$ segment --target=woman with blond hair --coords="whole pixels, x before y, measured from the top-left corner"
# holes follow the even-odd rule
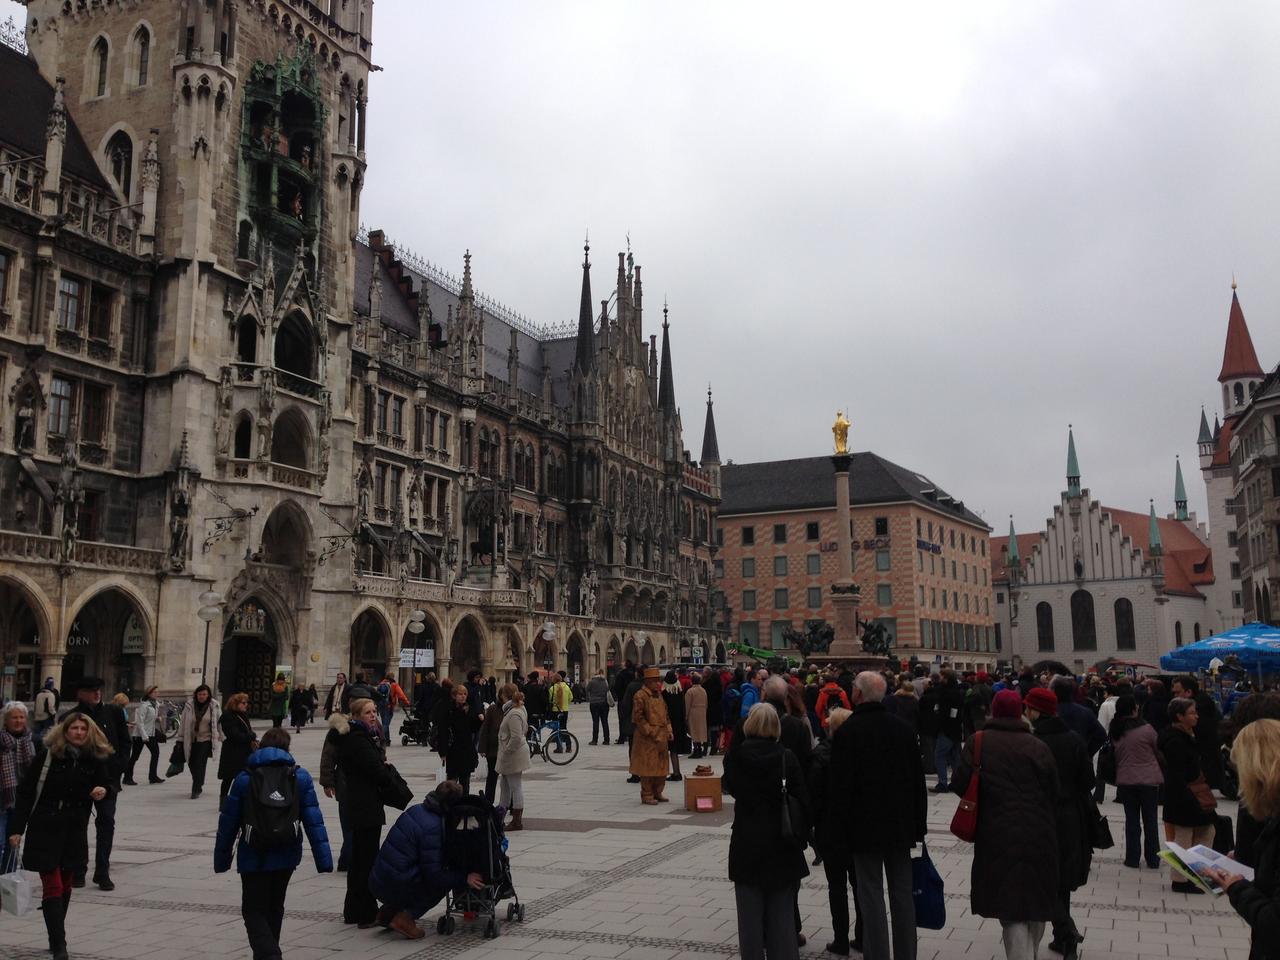
[[[9,847],[21,848],[23,868],[40,873],[42,888],[42,909],[54,960],[66,960],[65,920],[75,875],[85,873],[88,863],[88,821],[94,802],[105,798],[111,778],[105,761],[114,751],[99,727],[83,714],[71,713],[47,732],[42,750],[28,768],[17,790],[17,802],[7,827]]]
[[[1255,845],[1256,863],[1255,878],[1251,881],[1218,868],[1210,868],[1208,876],[1225,890],[1232,905],[1251,927],[1252,937],[1249,960],[1275,960],[1280,957],[1280,720],[1260,719],[1243,728],[1236,737],[1230,757],[1238,772],[1241,800],[1253,818],[1264,824]]]
[[[245,693],[239,692],[229,696],[217,724],[224,738],[217,771],[220,782],[219,810],[221,810],[231,787],[241,771],[245,769],[249,756],[258,749],[258,739],[248,719],[249,696]]]
[[[0,711],[0,838],[9,836],[6,826],[17,801],[17,788],[33,760],[36,750],[36,745],[29,727],[29,719],[25,704],[19,701],[10,701]],[[16,864],[16,853],[6,846],[0,850],[0,875],[9,872]]]
[[[522,786],[522,774],[531,764],[527,741],[528,719],[524,704],[525,697],[514,684],[509,683],[502,686],[498,693],[503,716],[498,732],[498,747],[495,764],[495,768],[499,776],[499,805],[505,807],[510,811],[512,818],[506,830],[523,830],[524,796]]]
[[[344,923],[355,924],[364,930],[375,925],[378,909],[377,902],[369,888],[369,876],[378,852],[381,829],[385,822],[385,812],[380,790],[391,782],[384,751],[378,737],[378,713],[376,703],[370,698],[354,698],[349,702],[350,715],[348,720],[332,727],[338,731],[336,767],[343,777],[344,789],[339,796],[340,811],[345,811],[344,832],[349,826],[351,837],[347,876],[347,889],[343,912]]]

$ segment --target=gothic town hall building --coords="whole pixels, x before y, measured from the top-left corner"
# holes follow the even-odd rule
[[[582,676],[630,658],[652,664],[717,650],[708,599],[721,476],[710,399],[700,462],[685,451],[664,306],[660,335],[647,333],[641,266],[621,253],[613,282],[592,284],[590,250],[583,257],[577,328],[541,329],[479,293],[469,253],[457,278],[408,254],[379,231],[360,229],[373,18],[371,0],[103,0],[93,3],[27,0],[26,51],[0,45],[0,373],[0,696],[30,699],[44,676],[104,675],[111,690],[186,692],[204,677],[222,696],[243,689],[261,711],[275,672],[323,687],[340,671],[391,671],[415,658],[457,677],[474,668],[502,676],[550,665]],[[566,256],[566,294],[575,293],[577,270]]]

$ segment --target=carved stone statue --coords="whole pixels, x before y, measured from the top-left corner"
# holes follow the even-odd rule
[[[180,572],[185,568],[186,554],[189,535],[189,495],[175,490],[174,500],[171,509],[170,532],[171,536],[170,549],[170,566],[173,571]]]
[[[845,416],[842,411],[838,411],[837,416],[832,428],[835,444],[835,453],[838,455],[843,455],[848,453],[848,445],[847,441],[848,433],[851,423]]]
[[[258,415],[256,423],[259,442],[258,459],[265,462],[270,459],[272,432],[271,419],[265,415]]]
[[[357,498],[357,523],[366,519],[369,514],[371,485],[372,480],[367,462],[362,461],[358,469],[356,478]]]
[[[583,581],[582,615],[593,619],[596,615],[598,588],[598,576],[593,568]]]
[[[261,383],[259,402],[260,410],[265,414],[269,416],[274,410],[276,398],[276,390],[275,373],[271,368],[265,367],[260,371]]]
[[[15,446],[17,450],[28,450],[34,446],[35,415],[29,392],[24,397],[22,402],[17,411],[15,438]]]
[[[215,436],[215,451],[218,456],[224,457],[228,454],[232,432],[231,421],[234,392],[232,381],[233,371],[230,366],[223,366],[220,371],[220,379],[216,389]]]
[[[536,553],[541,554],[545,553],[545,541],[546,523],[542,507],[540,505],[535,524]]]
[[[560,597],[559,610],[565,613],[569,613],[570,591],[570,584],[567,576],[563,576],[560,582]]]
[[[78,538],[78,512],[84,497],[79,478],[79,473],[72,444],[68,443],[67,447],[63,454],[57,497],[62,509],[61,550],[60,557],[62,564],[73,562],[75,548]]]

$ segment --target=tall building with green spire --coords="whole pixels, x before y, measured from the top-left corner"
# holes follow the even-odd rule
[[[1175,488],[1174,495],[1176,519],[1180,521],[1189,521],[1188,501],[1179,458],[1175,458]]]

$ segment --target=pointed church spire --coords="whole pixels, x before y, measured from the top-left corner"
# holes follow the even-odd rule
[[[711,387],[709,383],[707,394],[707,406],[700,465],[704,467],[711,465],[719,466],[721,462],[718,447],[718,440],[716,432]]]
[[[1213,443],[1213,435],[1210,430],[1208,423],[1206,414],[1203,406],[1202,406],[1200,426],[1197,442],[1198,444]]]
[[[471,272],[470,257],[469,248],[464,255],[464,270],[461,289],[459,296],[459,301],[470,301],[474,300]]]
[[[592,311],[592,298],[590,284],[589,241],[584,246],[583,278],[582,283],[575,361],[575,369],[583,373],[589,373],[595,369],[595,356]]]
[[[1081,475],[1074,441],[1073,428],[1069,424],[1069,438],[1067,464],[1068,496],[1081,496]]]
[[[675,406],[672,367],[669,340],[668,308],[664,300],[663,314],[660,377],[658,399],[659,409],[670,416],[675,416]]]
[[[1009,529],[1009,543],[1007,561],[1007,565],[1011,567],[1016,567],[1020,566],[1020,555],[1012,516],[1011,514]]]
[[[1175,500],[1176,518],[1181,521],[1189,520],[1188,507],[1188,501],[1179,458],[1175,459]]]
[[[1256,377],[1260,378],[1264,375],[1255,350],[1236,292],[1236,285],[1233,278],[1232,285],[1232,298],[1229,315],[1223,363],[1219,376],[1219,382],[1246,377]]]
[[[1150,553],[1154,556],[1158,556],[1163,554],[1163,546],[1157,517],[1154,506],[1154,500],[1150,501],[1149,526],[1149,535]]]

